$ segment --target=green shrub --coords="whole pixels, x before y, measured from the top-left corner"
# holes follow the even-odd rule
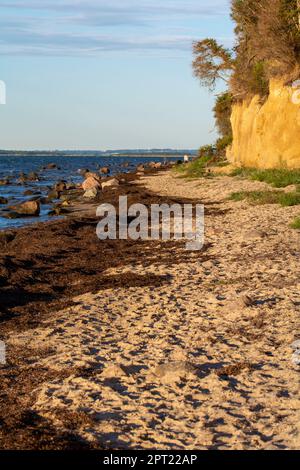
[[[252,69],[252,73],[250,76],[250,82],[249,84],[250,92],[254,94],[257,94],[263,97],[268,95],[269,91],[269,81],[268,81],[265,69],[265,63],[262,61],[258,61],[253,65]]]
[[[300,192],[294,192],[286,193],[282,191],[251,191],[247,192],[245,191],[243,192],[237,192],[231,194],[230,199],[237,202],[240,201],[247,200],[251,203],[256,205],[273,204],[279,204],[284,207],[300,205]]]
[[[177,173],[181,173],[183,177],[190,178],[196,178],[203,177],[207,175],[207,169],[212,160],[211,156],[208,155],[201,158],[197,158],[197,159],[187,164],[181,165],[179,167],[175,167],[174,169]]]
[[[232,135],[227,135],[223,137],[218,139],[216,142],[216,150],[218,155],[225,155],[226,148],[230,145],[231,145],[233,140]]]
[[[202,158],[197,159],[189,164],[188,163],[187,168],[185,174],[186,177],[195,178],[199,177],[203,177],[207,171],[207,167],[211,161],[211,156],[207,156]]]
[[[216,100],[214,108],[213,108],[216,125],[219,133],[222,137],[232,138],[232,128],[230,118],[231,118],[233,98],[231,93],[226,92],[219,95]]]
[[[290,227],[294,229],[300,230],[300,217],[298,217],[291,223]]]
[[[238,168],[231,173],[231,176],[239,176],[248,178],[254,180],[268,183],[274,187],[279,188],[283,188],[292,185],[300,185],[300,170],[276,169],[264,170],[252,169]]]
[[[216,148],[212,145],[201,146],[198,152],[198,156],[200,159],[205,158],[213,158],[216,154]]]

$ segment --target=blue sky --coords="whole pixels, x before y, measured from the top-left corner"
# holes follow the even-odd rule
[[[192,57],[191,48],[193,40],[214,36],[228,47],[233,43],[232,25],[229,18],[229,0],[53,0],[0,0],[0,79],[7,83],[7,105],[0,105],[0,148],[31,149],[77,149],[141,148],[159,147],[195,148],[212,140],[216,137],[211,109],[213,105],[214,95],[201,88],[192,75],[191,66]]]

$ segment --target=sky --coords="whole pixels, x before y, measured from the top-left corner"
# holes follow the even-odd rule
[[[233,29],[229,14],[229,0],[30,0],[0,0],[0,80],[6,83],[6,105],[0,105],[0,149],[98,149],[153,148],[195,148],[213,141],[216,137],[212,109],[216,93],[221,92],[221,87],[212,93],[202,88],[192,74],[192,41],[212,36],[228,47],[233,45]]]

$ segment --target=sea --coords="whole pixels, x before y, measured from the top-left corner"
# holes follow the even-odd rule
[[[81,170],[86,169],[97,172],[102,167],[109,167],[112,175],[134,171],[137,165],[153,161],[158,162],[165,161],[166,157],[153,155],[141,156],[103,156],[99,155],[91,156],[77,154],[72,156],[66,155],[43,156],[35,155],[6,155],[0,154],[0,181],[9,177],[10,184],[2,186],[0,183],[0,196],[9,200],[8,205],[12,205],[32,198],[32,196],[24,196],[25,190],[30,190],[38,193],[41,197],[45,196],[58,180],[63,180],[70,182],[78,183],[83,181]],[[0,205],[0,230],[12,229],[40,221],[46,221],[54,218],[48,215],[51,207],[47,205],[41,205],[41,213],[39,217],[10,219],[5,218],[5,209],[7,209],[7,205]],[[28,182],[24,185],[20,185],[17,181],[21,173],[29,174],[31,172],[39,173],[40,181],[36,182]],[[47,170],[41,171],[41,169],[51,163],[56,164],[59,170]],[[182,156],[175,155],[174,157],[168,156],[167,161],[177,161],[182,159]]]

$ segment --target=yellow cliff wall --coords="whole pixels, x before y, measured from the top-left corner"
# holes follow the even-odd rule
[[[266,102],[262,104],[259,97],[256,96],[250,101],[234,105],[231,119],[233,131],[233,145],[227,150],[227,157],[229,161],[235,165],[248,167],[267,168],[285,167],[292,168],[300,168],[300,104],[294,104],[292,98],[296,90],[291,87],[286,87],[281,82],[273,80],[270,85],[270,94]],[[300,97],[300,91],[297,96]]]

